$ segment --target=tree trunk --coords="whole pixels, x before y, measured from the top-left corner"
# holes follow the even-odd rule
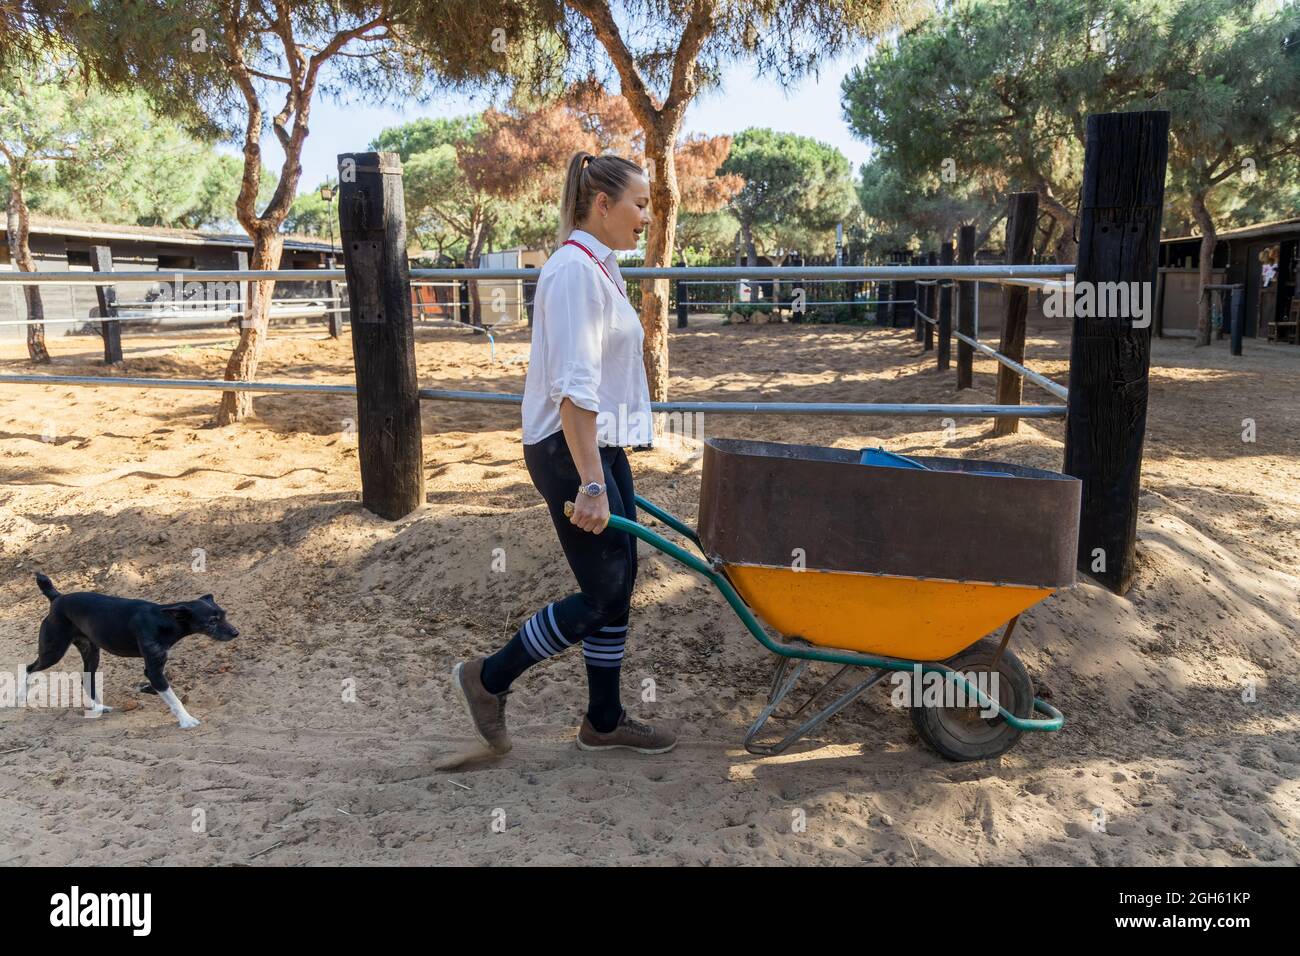
[[[1211,294],[1205,287],[1211,283],[1212,275],[1214,250],[1217,243],[1217,233],[1214,222],[1205,204],[1205,193],[1198,191],[1193,193],[1191,206],[1194,219],[1202,234],[1199,258],[1199,286],[1196,346],[1209,346],[1211,339]]]
[[[669,257],[674,246],[679,197],[673,149],[678,123],[660,122],[659,127],[646,133],[646,156],[651,165],[652,175],[650,185],[653,216],[648,232],[645,267],[659,267],[671,265]],[[669,371],[667,343],[669,296],[669,283],[667,279],[642,280],[641,320],[645,337],[643,358],[651,401],[666,401]]]
[[[7,231],[11,258],[21,272],[36,272],[36,266],[30,250],[28,209],[22,195],[21,177],[11,170],[10,178],[11,184],[7,213]],[[30,361],[37,364],[49,364],[51,360],[45,342],[43,299],[38,285],[23,286],[27,310],[26,338]]]
[[[1054,255],[1058,264],[1072,264],[1076,262],[1078,251],[1074,235],[1077,219],[1076,214],[1068,208],[1054,195],[1050,184],[1040,180],[1035,191],[1039,194],[1040,209],[1048,214],[1060,226],[1060,233],[1053,247]]]
[[[490,231],[489,221],[483,220],[475,224],[470,239],[467,256],[467,267],[476,268],[480,266],[483,249]],[[483,323],[480,289],[480,282],[476,280],[469,280],[468,285],[470,300],[470,321],[475,326],[482,327]]]
[[[228,362],[224,376],[227,381],[253,380],[267,333],[271,298],[275,285],[275,280],[249,282],[251,302],[244,305],[245,315],[241,323],[240,339]],[[282,235],[273,229],[261,228],[254,237],[254,246],[250,270],[273,270],[279,267],[284,240]],[[216,420],[219,426],[245,420],[252,410],[251,392],[223,392]]]
[[[748,222],[742,223],[741,232],[747,256],[746,264],[751,267],[757,266],[757,254],[751,226]]]

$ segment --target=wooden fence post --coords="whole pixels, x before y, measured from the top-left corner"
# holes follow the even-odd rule
[[[678,280],[676,283],[676,302],[677,324],[677,329],[684,329],[688,327],[688,309],[687,286],[684,280]]]
[[[101,322],[100,327],[104,350],[104,362],[108,365],[121,365],[124,361],[122,352],[120,323],[117,319],[118,311],[115,287],[111,286],[95,286]],[[93,245],[90,250],[91,266],[94,272],[108,273],[113,271],[110,246],[105,245]]]
[[[1149,314],[1136,324],[1130,315],[1079,314],[1076,306],[1071,343],[1064,471],[1083,481],[1078,559],[1080,568],[1117,593],[1127,593],[1134,573],[1138,498],[1147,409],[1151,330]],[[1141,283],[1148,283],[1141,301],[1150,302],[1156,279],[1168,151],[1169,113],[1164,110],[1090,115],[1087,119],[1080,211],[1076,290],[1095,289],[1098,282],[1125,283],[1130,304]]]
[[[913,308],[913,323],[914,341],[919,342],[923,341],[923,331],[922,326],[926,324],[920,315],[925,312],[926,286],[913,283],[914,293],[919,308]],[[924,265],[926,260],[924,253],[912,257],[912,265]]]
[[[1231,354],[1240,357],[1243,353],[1243,313],[1245,294],[1245,285],[1235,284],[1229,291],[1230,306],[1227,310],[1230,317],[1231,341]]]
[[[1031,263],[1033,255],[1033,242],[1037,227],[1038,194],[1032,191],[1013,193],[1010,200],[1007,220],[1006,261],[1007,265]],[[1028,288],[1018,285],[1005,285],[1003,289],[1005,306],[999,349],[1002,354],[1023,365],[1024,359],[1028,296]],[[1023,381],[1017,373],[999,363],[997,383],[997,405],[1020,405],[1022,400]],[[997,436],[1012,434],[1018,431],[1019,417],[1001,416],[995,419],[993,433]]]
[[[975,284],[973,280],[960,281],[958,288],[958,329],[966,336],[974,337]],[[957,389],[970,389],[973,385],[973,359],[974,349],[959,338],[957,348]],[[958,250],[958,265],[974,265],[976,230],[974,224],[962,226],[959,231]]]
[[[1153,321],[1153,334],[1157,337],[1163,337],[1164,303],[1167,278],[1167,273],[1159,270],[1158,275],[1155,302],[1155,313]]]
[[[340,338],[342,330],[342,310],[344,306],[342,291],[346,288],[345,283],[341,283],[336,280],[330,279],[328,283],[329,294],[328,298],[332,300],[329,307],[332,311],[327,312],[328,333],[333,338]],[[337,257],[330,253],[326,258],[326,268],[332,270],[337,268]]]
[[[944,278],[939,286],[938,335],[938,346],[936,352],[938,370],[946,370],[950,367],[951,347],[953,288],[950,280]],[[951,240],[946,240],[941,244],[940,261],[942,265],[949,266],[954,263],[954,248]]]
[[[938,310],[938,285],[931,284],[925,287],[925,312],[932,319],[936,318]],[[935,323],[926,321],[924,332],[925,337],[923,351],[933,351],[935,336]],[[926,257],[928,265],[933,266],[938,264],[938,254],[932,250],[928,252]]]
[[[414,339],[401,165],[396,153],[361,152],[339,154],[340,190],[340,226],[351,315],[351,334],[356,374],[359,452],[363,506],[377,515],[395,521],[420,507],[425,500],[420,407],[414,350]]]
[[[894,326],[904,328],[916,324],[914,303],[910,302],[901,302],[895,307],[894,318]],[[903,280],[897,283],[898,294],[897,298],[904,300],[914,300],[917,288],[914,280]],[[915,259],[909,259],[909,262],[914,263]]]

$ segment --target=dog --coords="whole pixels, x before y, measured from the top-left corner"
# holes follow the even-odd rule
[[[47,575],[36,573],[36,585],[50,601],[50,610],[40,626],[38,657],[20,677],[17,700],[21,707],[27,700],[27,675],[53,667],[64,657],[70,645],[75,644],[83,659],[85,688],[93,703],[94,716],[113,710],[100,702],[95,681],[101,650],[117,656],[143,658],[147,683],[140,690],[159,694],[184,730],[198,726],[200,721],[188,713],[171,688],[164,672],[169,651],[182,638],[200,632],[222,642],[236,638],[240,632],[226,620],[225,612],[208,593],[197,600],[166,605],[87,592],[61,595]]]

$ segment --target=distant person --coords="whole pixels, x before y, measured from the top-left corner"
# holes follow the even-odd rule
[[[649,181],[640,167],[621,157],[577,152],[569,162],[560,209],[559,246],[538,273],[531,347],[522,408],[523,457],[534,485],[544,499],[580,591],[541,607],[497,653],[454,665],[453,680],[478,737],[498,755],[511,749],[504,713],[510,686],[527,668],[581,643],[589,689],[588,706],[577,735],[577,747],[588,750],[626,748],[655,755],[675,747],[676,734],[632,719],[621,706],[619,685],[637,566],[636,539],[627,533],[605,529],[612,513],[635,522],[634,487],[625,446],[649,447],[652,443],[649,391],[642,357],[644,336],[637,311],[628,301],[614,250],[635,248],[650,219]],[[577,503],[571,518],[564,513],[565,502]]]

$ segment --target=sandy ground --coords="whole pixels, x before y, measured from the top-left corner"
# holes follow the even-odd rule
[[[574,583],[522,461],[515,406],[424,403],[428,506],[393,524],[361,511],[350,398],[259,395],[254,420],[239,428],[210,429],[215,393],[0,386],[0,670],[31,661],[45,603],[30,576],[39,567],[65,592],[86,588],[171,602],[213,592],[244,634],[228,645],[192,636],[173,653],[168,673],[202,726],[182,732],[158,698],[138,693],[139,662],[109,658],[104,665],[108,716],[89,721],[77,709],[0,709],[0,863],[184,863],[188,864],[467,863],[1295,864],[1300,861],[1300,693],[1297,686],[1300,484],[1296,349],[1250,343],[1242,360],[1180,340],[1155,343],[1136,588],[1123,599],[1085,581],[1025,614],[1014,645],[1041,688],[1070,719],[1062,733],[1029,735],[997,762],[952,765],[925,748],[880,687],[781,758],[755,758],[739,744],[767,692],[771,662],[711,586],[643,543],[623,685],[626,703],[640,717],[677,720],[682,744],[661,757],[580,753],[573,740],[586,699],[579,653],[538,665],[518,682],[508,710],[516,747],[507,757],[437,769],[475,746],[447,680],[454,661],[496,648],[540,605],[571,592]],[[961,394],[905,331],[789,325],[703,326],[671,335],[674,398],[894,401],[992,401],[996,366],[978,359],[974,391]],[[706,434],[999,459],[1059,469],[1062,424],[1026,423],[1018,435],[993,440],[986,422],[828,418],[708,416]],[[417,335],[422,385],[521,392],[527,333],[504,334],[491,361],[487,344],[460,331],[427,329]],[[231,340],[222,333],[127,337],[128,374],[218,378]],[[299,330],[275,334],[260,372],[268,380],[350,381],[350,343]],[[699,459],[659,450],[631,456],[639,493],[691,521],[696,517]],[[96,339],[58,338],[53,373],[100,374]],[[1039,330],[1027,346],[1032,366],[1063,380],[1066,343]],[[27,369],[19,342],[0,348],[0,370]],[[658,690],[653,704],[638,700],[647,678]],[[1243,441],[1243,419],[1255,420],[1255,441]]]

